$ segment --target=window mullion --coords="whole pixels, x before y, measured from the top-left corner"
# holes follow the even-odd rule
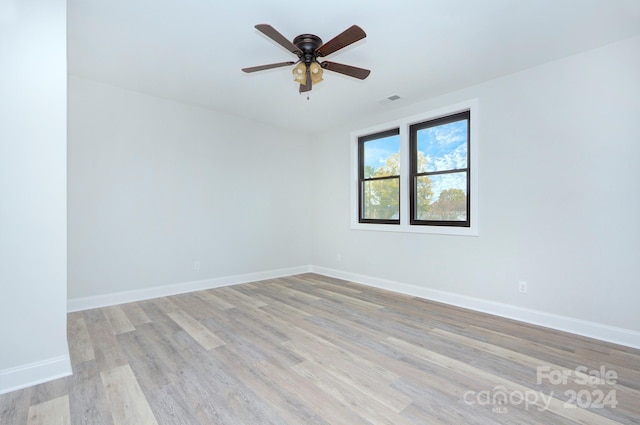
[[[468,173],[469,169],[467,168],[463,168],[459,169],[455,169],[439,171],[426,172],[418,173],[415,174],[416,177],[424,176],[439,175],[449,174],[462,173]]]
[[[395,179],[400,177],[400,175],[391,175],[387,176],[377,177],[373,177],[365,178],[361,179],[362,182],[371,181],[375,181],[391,179]]]
[[[408,126],[401,126],[400,129],[400,226],[408,226],[410,217],[409,205],[410,193],[410,174],[409,145],[409,139]]]

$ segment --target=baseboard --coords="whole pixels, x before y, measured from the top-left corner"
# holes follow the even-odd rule
[[[88,297],[76,298],[69,299],[67,302],[67,312],[73,312],[115,305],[161,297],[209,289],[240,284],[310,272],[312,266],[300,266],[295,267],[229,276],[181,283],[156,287],[107,294]]]
[[[8,369],[0,370],[0,394],[11,392],[56,379],[72,375],[72,370],[69,355],[23,365]]]
[[[310,272],[355,282],[374,287],[456,306],[575,334],[630,347],[640,349],[640,332],[531,309],[520,307],[423,287],[319,266],[308,265],[302,266],[195,281],[157,287],[68,300],[67,308],[69,312],[91,309],[208,289],[288,276]]]
[[[640,332],[550,313],[461,295],[378,278],[317,266],[311,266],[311,271],[318,274],[355,282],[374,287],[473,310],[571,333],[613,343],[640,349]]]

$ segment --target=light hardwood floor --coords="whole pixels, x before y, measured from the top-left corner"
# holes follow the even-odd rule
[[[640,424],[640,351],[312,274],[306,274],[73,313],[68,316],[69,339],[73,376],[0,396],[0,425],[71,424],[126,425],[167,424],[345,425],[374,424]],[[596,379],[603,370],[609,375]]]

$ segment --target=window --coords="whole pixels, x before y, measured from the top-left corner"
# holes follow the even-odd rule
[[[469,215],[469,128],[470,112],[466,111],[416,124],[410,125],[410,161],[411,173],[410,224],[417,225],[457,226],[470,227]]]
[[[432,112],[405,118],[389,123],[352,133],[352,213],[351,227],[360,230],[393,231],[478,236],[477,121],[477,100],[471,100]]]
[[[358,138],[359,178],[359,221],[363,223],[400,224],[400,145],[399,128]]]

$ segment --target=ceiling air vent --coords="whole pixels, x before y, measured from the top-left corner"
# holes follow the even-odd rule
[[[399,95],[395,94],[394,94],[387,97],[381,99],[377,102],[383,105],[384,105],[398,100],[402,98]]]

